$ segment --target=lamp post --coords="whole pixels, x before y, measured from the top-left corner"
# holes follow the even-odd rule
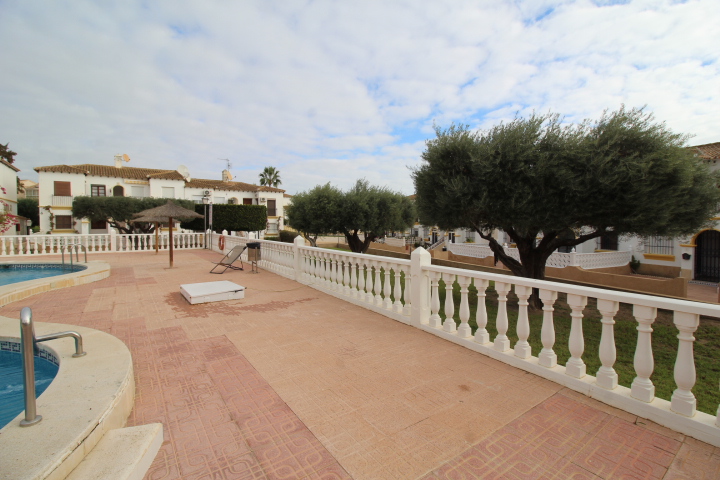
[[[208,248],[207,243],[207,210],[207,206],[210,200],[209,196],[205,195],[202,197],[202,201],[204,205],[204,225],[205,223],[204,232],[204,241],[205,245],[204,248],[206,249]]]

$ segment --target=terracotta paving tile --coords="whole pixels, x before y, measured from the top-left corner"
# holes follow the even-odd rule
[[[0,308],[0,314],[17,318],[21,307],[31,306],[37,321],[65,322],[104,330],[124,341],[133,354],[137,398],[127,425],[162,422],[165,441],[145,477],[149,480],[190,479],[234,480],[299,479],[356,480],[423,479],[517,479],[590,480],[617,478],[650,479],[720,479],[720,450],[505,364],[266,271],[256,275],[231,271],[221,278],[246,285],[246,299],[190,306],[179,293],[179,284],[219,280],[209,273],[209,264],[220,255],[209,251],[178,251],[173,269],[168,269],[164,254],[101,254],[94,258],[112,263],[112,276],[96,283],[42,294]]]

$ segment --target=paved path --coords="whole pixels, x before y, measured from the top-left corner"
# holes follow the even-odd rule
[[[265,271],[255,276],[247,271],[210,275],[211,262],[221,255],[206,251],[176,252],[175,268],[168,269],[165,254],[110,254],[93,256],[113,265],[111,278],[88,285],[46,293],[1,308],[0,315],[18,317],[21,306],[32,306],[35,319],[93,327],[114,334],[127,344],[133,355],[137,387],[135,407],[129,421],[131,425],[162,422],[166,439],[146,479],[522,479],[595,479],[599,478],[676,479],[720,478],[720,449],[704,444],[418,330]],[[191,306],[179,294],[179,284],[228,280],[247,286],[246,299]]]

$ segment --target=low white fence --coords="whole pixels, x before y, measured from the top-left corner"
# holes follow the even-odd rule
[[[546,267],[563,268],[569,266],[577,266],[588,270],[593,269],[623,266],[628,264],[631,260],[632,254],[628,251],[621,251],[590,253],[563,253],[555,251],[548,259],[546,263]],[[454,254],[476,258],[494,257],[494,253],[489,246],[485,245],[467,244],[447,244],[448,251]],[[512,258],[519,261],[520,259],[517,247],[513,248],[505,247],[505,252]]]
[[[383,243],[389,246],[400,247],[404,247],[406,246],[406,242],[405,238],[385,237]]]
[[[701,315],[720,317],[720,306],[522,278],[511,276],[431,265],[430,253],[421,248],[414,251],[410,260],[359,254],[305,246],[301,238],[295,244],[261,241],[261,267],[471,349],[558,383],[602,401],[714,445],[720,447],[720,417],[696,411],[696,400],[692,391],[696,381],[693,346]],[[674,375],[676,387],[669,402],[656,397],[652,377],[654,369],[652,332],[658,309],[671,311],[678,338]],[[621,303],[631,305],[638,332],[634,355],[635,377],[630,388],[619,385],[614,365],[616,360],[615,321]],[[598,355],[602,365],[596,373],[588,372],[583,357],[586,347],[583,335],[584,310],[590,298],[595,298],[602,324]],[[568,346],[571,356],[565,365],[558,364],[555,348],[555,320],[554,305],[560,293],[565,295],[570,308],[571,326]],[[542,350],[534,357],[528,341],[531,331],[528,319],[528,300],[534,288],[544,303],[541,331]],[[512,346],[508,336],[508,294],[512,289],[518,298],[519,309],[516,330],[518,341]],[[469,287],[473,283],[477,291],[476,332],[470,329]],[[499,295],[496,318],[489,318],[484,302],[489,288]],[[257,241],[236,237],[225,237],[225,252],[234,245]],[[444,305],[440,304],[439,284],[442,279],[446,290]],[[493,322],[497,333],[492,339],[487,328]],[[457,284],[460,302],[455,302],[452,292]],[[457,309],[460,323],[452,319]]]
[[[88,253],[105,252],[135,252],[155,250],[155,234],[114,234],[95,234],[83,235],[79,234],[53,235],[0,236],[0,257],[33,256],[55,254],[61,253],[61,247],[69,245],[82,245]],[[173,233],[173,248],[177,250],[203,248],[205,241],[204,233]],[[170,241],[168,233],[158,234],[158,250],[169,250]]]

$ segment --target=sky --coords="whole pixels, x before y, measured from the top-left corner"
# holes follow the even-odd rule
[[[193,178],[220,179],[228,158],[234,180],[258,184],[258,174],[268,165],[278,169],[286,192],[292,194],[329,182],[346,190],[360,178],[408,195],[414,191],[410,172],[420,164],[426,140],[434,138],[434,128],[457,123],[480,129],[535,112],[562,114],[569,123],[601,116],[602,110],[644,106],[674,131],[693,135],[690,146],[720,141],[720,6],[717,0],[659,1],[434,0],[254,1],[168,1],[0,1],[0,141],[14,151],[20,178],[38,179],[32,168],[45,165],[94,163],[114,166],[113,155],[126,154],[132,159],[126,166],[167,169],[187,166]]]

